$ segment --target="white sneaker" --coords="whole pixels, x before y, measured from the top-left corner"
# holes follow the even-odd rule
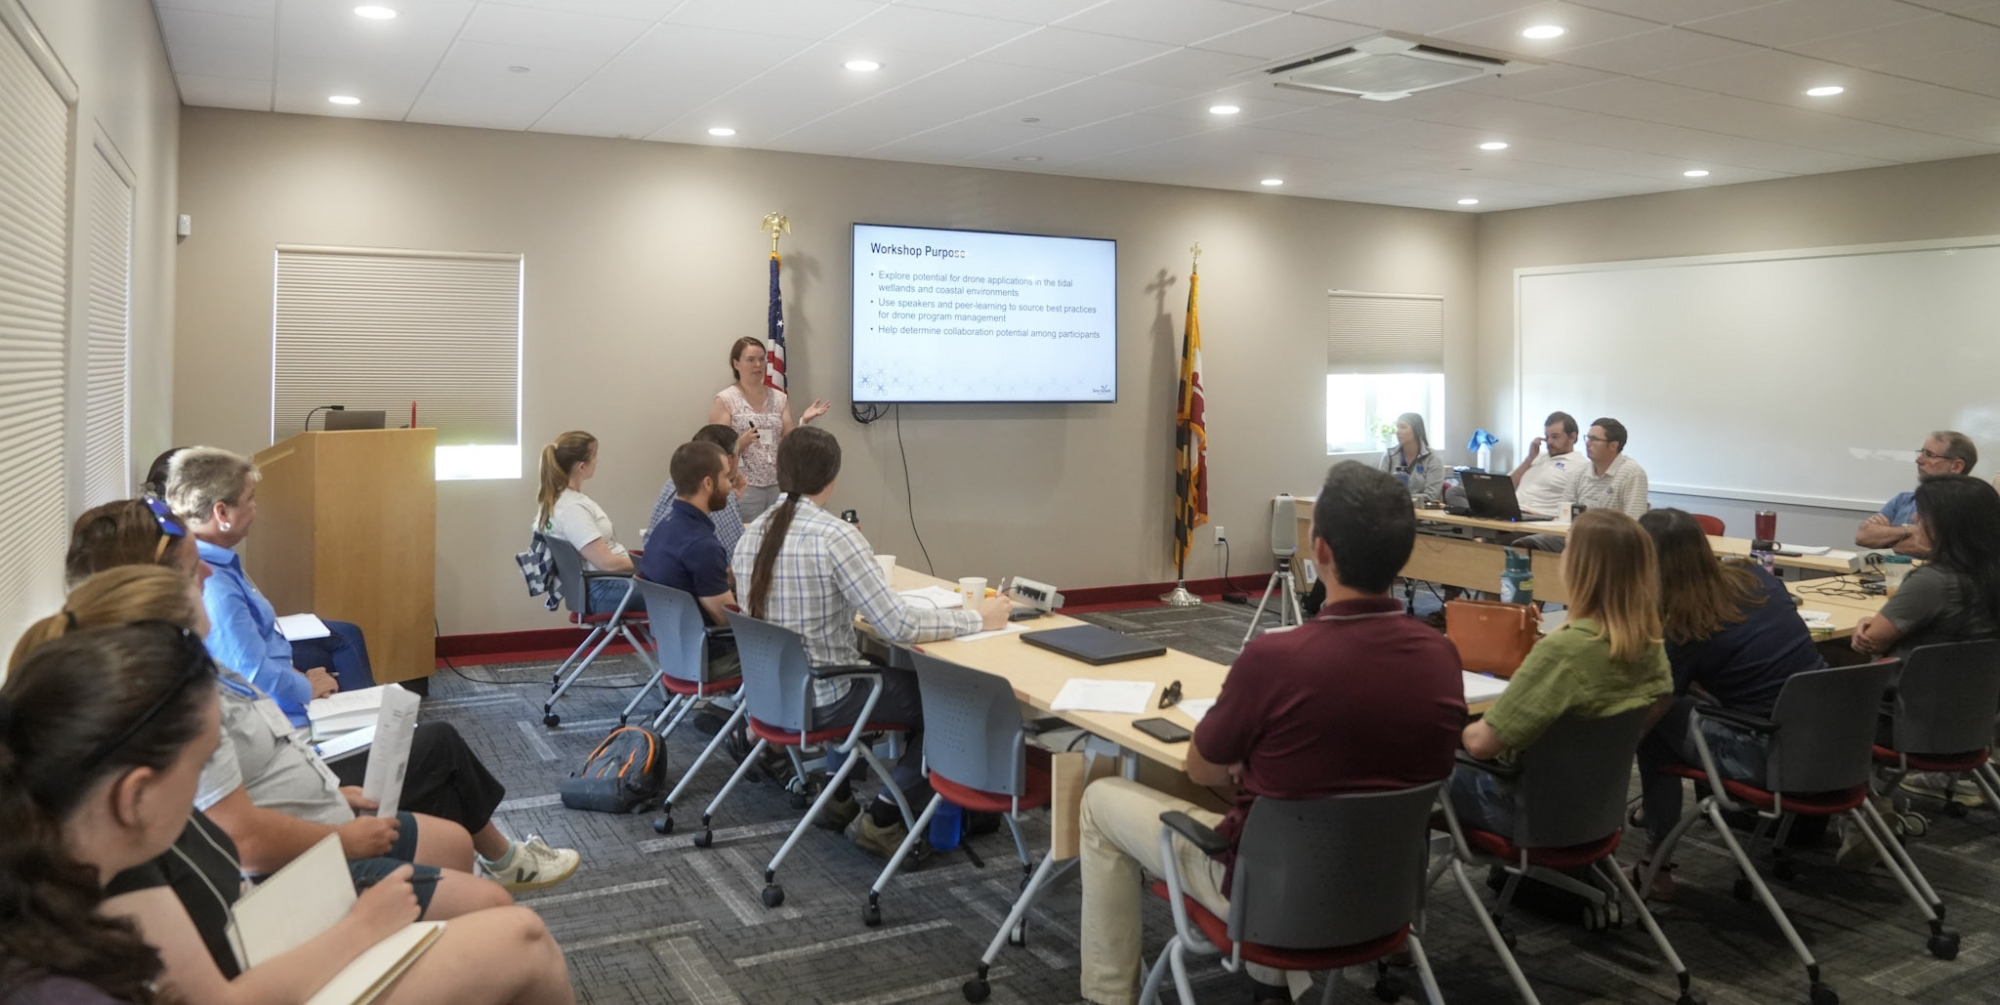
[[[498,869],[482,860],[481,865],[486,874],[508,890],[515,893],[544,889],[564,882],[576,871],[580,862],[580,854],[572,849],[554,849],[538,836],[531,835],[526,841],[515,842],[512,862],[505,869]]]
[[[1947,799],[1968,807],[1980,807],[1986,803],[1983,795],[1969,779],[1953,777],[1944,773],[1912,771],[1902,780],[1901,787],[1907,791],[1941,800]]]

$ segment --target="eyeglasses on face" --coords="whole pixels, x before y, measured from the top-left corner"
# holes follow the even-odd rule
[[[1938,461],[1951,459],[1947,455],[1934,452],[1926,446],[1919,449],[1919,459],[1924,459]]]

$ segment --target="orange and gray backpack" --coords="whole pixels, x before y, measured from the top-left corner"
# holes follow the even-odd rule
[[[659,737],[642,726],[620,726],[612,731],[589,755],[581,771],[559,785],[561,801],[568,808],[611,813],[626,813],[663,799],[667,790],[667,752]]]

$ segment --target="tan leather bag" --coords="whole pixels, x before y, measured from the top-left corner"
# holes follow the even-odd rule
[[[1458,649],[1464,669],[1510,678],[1540,637],[1541,612],[1529,605],[1460,599],[1445,604],[1446,633]]]

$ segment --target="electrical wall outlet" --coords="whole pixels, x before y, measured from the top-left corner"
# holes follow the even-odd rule
[[[1215,545],[1219,546],[1225,543],[1227,539],[1224,527],[1220,525],[1213,525]]]

